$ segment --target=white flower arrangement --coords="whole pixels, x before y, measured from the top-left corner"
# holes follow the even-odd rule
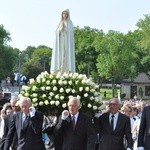
[[[67,108],[67,103],[69,99],[69,97],[74,96],[75,96],[80,99],[81,103],[82,103],[82,108],[84,111],[88,111],[92,112],[102,107],[99,107],[102,105],[102,101],[99,90],[98,85],[93,82],[91,78],[87,78],[87,76],[82,74],[74,73],[66,74],[68,73],[61,74],[60,72],[56,73],[52,73],[50,74],[47,72],[43,72],[35,79],[31,79],[29,80],[29,84],[26,86],[22,86],[21,95],[24,96],[28,97],[31,99],[33,106],[40,110],[44,112],[48,112],[49,113],[54,111],[59,114],[65,109]]]

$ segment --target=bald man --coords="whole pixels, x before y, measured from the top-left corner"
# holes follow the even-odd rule
[[[35,108],[31,107],[32,105],[32,104],[29,98],[25,97],[21,97],[20,100],[19,104],[21,109],[21,112],[19,112],[15,113],[13,118],[10,123],[10,128],[7,136],[5,142],[4,150],[9,150],[15,131],[16,131],[18,139],[18,143],[17,150],[33,150],[33,148],[36,150],[45,150],[45,148],[44,144],[42,140],[42,130],[43,118],[43,114],[39,112],[36,111]]]

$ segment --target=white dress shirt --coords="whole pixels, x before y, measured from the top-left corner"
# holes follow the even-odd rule
[[[118,112],[114,114],[111,114],[110,112],[109,119],[110,125],[111,123],[112,115],[114,115],[114,119],[113,130],[115,130],[117,123],[119,112]]]
[[[4,124],[4,119],[1,115],[0,120],[0,136],[1,140],[4,134],[4,130],[5,122]]]
[[[77,119],[78,119],[79,112],[78,112],[74,115],[71,114],[71,118],[73,118],[74,116],[75,121],[75,125],[77,123]]]

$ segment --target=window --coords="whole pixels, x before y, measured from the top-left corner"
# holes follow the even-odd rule
[[[150,86],[145,86],[145,96],[150,96]]]

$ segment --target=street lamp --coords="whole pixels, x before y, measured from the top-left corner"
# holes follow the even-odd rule
[[[20,80],[20,76],[21,66],[20,59],[21,51],[19,51],[18,64],[18,87],[19,85],[18,93],[20,94],[21,87],[20,84],[21,86],[20,82],[21,84]]]

